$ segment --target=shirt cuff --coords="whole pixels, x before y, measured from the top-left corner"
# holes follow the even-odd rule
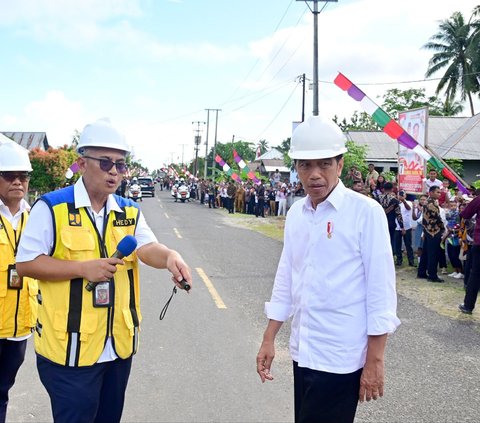
[[[282,322],[286,321],[291,315],[291,311],[292,307],[289,305],[285,305],[277,303],[271,302],[265,302],[265,313],[269,319],[270,319]]]
[[[397,316],[393,313],[386,312],[386,313],[378,315],[368,317],[368,326],[367,335],[381,335],[387,333],[393,333],[398,327],[401,323]]]

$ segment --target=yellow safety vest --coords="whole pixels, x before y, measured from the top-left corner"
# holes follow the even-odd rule
[[[97,362],[103,350],[108,337],[112,337],[114,350],[118,356],[125,359],[135,354],[138,346],[138,333],[140,321],[138,260],[135,252],[124,258],[125,265],[117,266],[113,286],[113,307],[93,307],[93,293],[85,288],[89,281],[81,278],[62,281],[39,280],[39,300],[38,319],[35,337],[35,349],[38,354],[56,363],[67,366],[90,366]],[[50,193],[42,197],[52,211],[55,235],[52,257],[62,260],[75,260],[82,261],[108,257],[114,253],[119,242],[127,235],[133,235],[138,221],[139,209],[134,203],[117,196],[115,197],[123,212],[110,211],[106,217],[103,241],[106,251],[102,251],[102,239],[86,208],[75,209],[72,185],[64,189]]]
[[[35,326],[37,307],[36,297],[38,292],[37,281],[30,278],[23,278],[23,285],[22,289],[9,289],[8,284],[9,268],[14,266],[16,250],[19,241],[28,219],[28,211],[22,213],[21,221],[15,231],[9,221],[3,217],[0,221],[0,338],[10,338],[21,337],[30,334]]]

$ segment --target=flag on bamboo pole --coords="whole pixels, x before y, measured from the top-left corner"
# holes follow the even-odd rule
[[[222,168],[225,173],[233,179],[238,182],[241,182],[241,179],[239,175],[233,171],[230,167],[222,158],[222,157],[217,154],[215,158],[215,160]]]
[[[412,150],[428,162],[441,174],[446,178],[455,183],[461,192],[465,194],[470,193],[467,189],[446,163],[445,163],[431,151],[421,145],[392,118],[362,91],[347,78],[343,74],[339,72],[334,82],[338,87],[347,92],[349,96],[359,103],[362,107],[382,129],[389,136],[405,147]]]
[[[242,171],[242,173],[245,173],[249,179],[250,179],[256,184],[260,183],[260,181],[256,176],[254,172],[250,170],[246,163],[236,151],[237,150],[233,150],[234,159]]]

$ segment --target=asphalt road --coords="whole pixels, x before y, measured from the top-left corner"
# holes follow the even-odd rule
[[[266,322],[263,312],[263,304],[269,297],[282,244],[255,232],[234,226],[234,221],[223,210],[211,210],[197,203],[174,203],[167,191],[157,192],[157,197],[144,199],[140,204],[148,222],[161,242],[181,252],[193,271],[194,285],[190,294],[179,292],[173,298],[164,320],[159,321],[159,315],[173,288],[168,272],[141,266],[143,318],[140,349],[134,360],[123,417],[123,422],[293,422],[293,401],[291,365],[287,347],[288,325],[279,335],[273,372],[275,381],[262,385],[255,372],[255,358]],[[480,422],[480,332],[478,326],[443,317],[410,300],[399,297],[399,316],[403,324],[388,341],[385,397],[378,401],[359,406],[356,422]],[[7,422],[41,422],[52,421],[48,397],[38,379],[31,342],[25,363],[21,368],[15,385],[11,392]]]

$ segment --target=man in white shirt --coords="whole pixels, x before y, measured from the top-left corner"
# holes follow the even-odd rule
[[[399,191],[398,196],[399,203],[403,224],[403,232],[397,220],[396,223],[394,242],[395,247],[394,252],[396,256],[396,265],[401,266],[403,261],[402,248],[402,239],[405,246],[409,266],[415,267],[412,243],[412,232],[413,224],[412,211],[413,203],[407,200],[405,191]]]
[[[82,176],[75,185],[43,195],[32,208],[31,215],[21,239],[17,259],[18,275],[37,278],[39,286],[38,313],[35,337],[35,346],[39,376],[50,397],[53,417],[55,423],[84,422],[119,422],[122,414],[125,394],[133,358],[138,346],[138,335],[141,318],[140,305],[139,260],[152,267],[168,269],[176,286],[181,287],[184,279],[191,285],[190,270],[179,253],[158,242],[135,202],[113,195],[127,169],[126,160],[129,148],[123,135],[106,120],[100,120],[84,128],[77,149],[80,156],[77,160]],[[133,237],[135,241],[122,261],[115,252],[120,243]]]
[[[274,347],[275,337],[283,323],[293,316],[290,341],[290,350],[293,361],[295,390],[295,419],[296,423],[319,422],[353,422],[358,401],[376,399],[384,395],[384,352],[388,333],[393,333],[400,323],[396,315],[395,271],[391,252],[387,222],[383,209],[376,201],[347,189],[339,179],[344,164],[345,140],[339,128],[331,122],[318,117],[311,117],[295,129],[291,141],[290,157],[294,160],[299,177],[308,195],[292,205],[286,219],[284,247],[278,267],[271,299],[264,307],[269,320],[257,358],[257,370],[262,382],[274,379],[270,371],[275,352]]]
[[[434,186],[438,186],[440,189],[443,185],[443,184],[441,180],[437,179],[437,173],[434,169],[429,172],[429,178],[427,178],[423,180],[424,184],[424,193],[428,193],[431,187]]]

